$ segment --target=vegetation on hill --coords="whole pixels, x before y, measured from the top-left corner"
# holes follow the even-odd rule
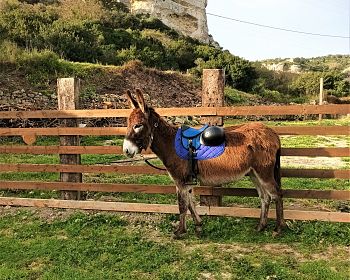
[[[259,63],[267,65],[276,64],[281,64],[285,65],[285,68],[289,69],[291,65],[295,65],[300,69],[300,73],[296,74],[288,72],[280,72],[276,75],[284,78],[284,81],[281,81],[280,85],[288,85],[288,89],[284,89],[284,92],[292,93],[296,96],[308,96],[315,94],[319,91],[319,81],[321,77],[324,78],[324,88],[328,94],[334,95],[340,97],[350,96],[350,55],[330,55],[322,57],[306,58],[282,59],[281,58],[264,60]]]
[[[299,57],[291,59],[281,59],[283,58],[268,59],[260,62],[270,64],[282,63],[295,64],[299,66],[304,71],[314,71],[321,72],[332,71],[332,70],[341,72],[350,66],[350,55],[344,55],[338,54],[340,55],[330,55],[326,56],[309,58],[305,58]]]
[[[143,15],[132,15],[124,5],[114,0],[88,0],[84,1],[64,0],[5,0],[0,3],[0,69],[6,69],[10,64],[27,73],[25,75],[33,85],[44,85],[64,75],[74,75],[82,78],[93,74],[104,65],[120,66],[130,61],[139,60],[147,67],[185,72],[200,78],[203,68],[225,68],[226,84],[229,88],[227,92],[231,100],[241,100],[240,97],[232,99],[232,89],[257,95],[264,100],[276,102],[304,102],[311,97],[316,96],[319,77],[324,76],[326,88],[329,92],[338,96],[349,96],[350,84],[340,70],[349,64],[349,56],[336,57],[336,65],[327,58],[310,60],[296,59],[306,72],[301,74],[279,73],[263,68],[260,63],[253,63],[214,46],[204,44],[179,34],[165,25],[158,19]]]
[[[209,67],[215,63],[215,67],[226,67],[228,78],[228,84],[246,91],[251,90],[252,80],[254,70],[251,63],[213,46],[202,44],[195,40],[180,35],[163,24],[160,20],[144,15],[131,15],[123,5],[115,1],[99,0],[75,1],[70,0],[54,1],[8,1],[3,2],[1,9],[0,22],[1,51],[0,62],[14,62],[25,67],[32,66],[31,60],[38,61],[46,71],[62,71],[58,64],[59,59],[75,62],[82,62],[97,63],[105,65],[121,65],[131,60],[141,60],[146,67],[153,67],[163,70],[175,70],[185,72],[190,69],[192,73],[199,74],[203,67]],[[49,2],[50,4],[37,3],[29,4],[24,2]]]

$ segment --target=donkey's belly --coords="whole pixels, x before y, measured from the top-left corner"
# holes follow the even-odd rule
[[[199,173],[198,178],[202,185],[215,186],[227,183],[236,181],[244,177],[250,170],[250,168],[239,172],[226,173],[228,172],[223,173],[219,172],[216,173],[212,172],[205,174],[200,174]]]

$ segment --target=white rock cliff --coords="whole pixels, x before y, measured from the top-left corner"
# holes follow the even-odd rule
[[[206,12],[207,0],[120,0],[129,7],[131,13],[137,14],[141,13],[150,15],[160,19],[163,23],[181,33],[184,35],[197,39],[202,42],[209,43],[210,39],[209,38]]]

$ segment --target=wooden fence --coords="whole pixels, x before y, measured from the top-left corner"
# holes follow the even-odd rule
[[[172,108],[156,109],[163,116],[175,115],[179,116],[196,115],[206,116],[249,115],[275,115],[336,114],[346,114],[350,112],[348,105],[303,106],[266,106],[218,108],[212,108],[208,110],[201,108]],[[90,191],[107,192],[133,192],[167,194],[175,192],[175,186],[146,185],[134,184],[117,184],[58,182],[0,181],[0,189],[31,190],[35,189],[44,190]],[[6,197],[0,197],[0,205],[71,208],[142,212],[178,213],[177,205],[105,202],[91,201],[53,200]],[[167,174],[163,171],[160,171],[147,166],[60,164],[17,164],[0,164],[0,172],[41,172],[98,173],[148,174]],[[0,128],[0,136],[22,136],[24,140],[30,139],[33,144],[37,136],[46,135],[54,136],[71,135],[99,135],[124,135],[126,127],[86,128]],[[122,147],[116,146],[49,146],[1,145],[0,153],[15,154],[122,154]],[[32,118],[63,118],[124,117],[128,115],[129,110],[117,110],[98,110],[52,111],[0,112],[0,119],[19,118],[23,119]],[[349,135],[349,126],[292,126],[274,128],[281,135]],[[309,190],[306,185],[304,190],[296,190],[286,189],[282,191],[285,198],[292,198],[350,200],[350,190]],[[323,178],[331,178],[350,179],[350,170],[324,169],[282,169],[282,177]],[[350,222],[350,214],[338,212],[306,211],[286,210],[286,219],[314,220]],[[349,157],[349,148],[335,148],[283,148],[281,156],[304,156]],[[230,207],[199,206],[199,213],[203,215],[218,215],[248,217],[259,217],[259,209]],[[195,195],[211,196],[216,195],[257,196],[256,189],[240,188],[224,188],[200,186],[194,189]],[[274,213],[270,210],[270,216],[274,218]]]
[[[39,146],[34,145],[37,136],[81,136],[92,135],[96,136],[107,135],[125,135],[126,127],[58,127],[56,128],[0,128],[0,136],[21,136],[27,145],[0,145],[0,153],[9,154],[66,154],[70,155],[93,154],[122,154],[122,148],[118,146]],[[350,105],[291,105],[289,106],[259,106],[192,108],[160,108],[155,111],[164,116],[181,116],[196,115],[208,117],[212,116],[285,115],[336,114],[344,115],[350,113]],[[164,186],[156,185],[68,182],[0,181],[0,189],[19,190],[51,190],[74,191],[111,192],[130,192],[166,194],[175,193],[175,186],[171,185]],[[121,211],[144,212],[178,213],[177,205],[111,202],[21,198],[11,197],[0,197],[0,205],[49,207]],[[134,174],[167,174],[147,166],[60,164],[0,164],[0,172],[49,172],[72,173],[111,173]],[[120,117],[127,117],[131,110],[118,109],[108,110],[79,110],[35,111],[0,111],[0,119],[40,119],[44,118],[57,119],[72,119]],[[349,126],[290,126],[288,127],[273,127],[281,135],[349,135]],[[328,199],[350,201],[350,190],[310,190],[305,186],[304,190],[283,189],[284,198]],[[282,177],[317,178],[329,178],[350,179],[350,170],[324,169],[288,169],[282,169]],[[350,222],[350,214],[338,212],[285,210],[286,219],[307,220],[316,220],[340,222]],[[283,148],[281,156],[298,156],[349,157],[349,148],[328,147],[330,148]],[[251,208],[208,206],[199,206],[198,210],[201,215],[217,215],[247,217],[259,217],[260,210]],[[257,196],[256,190],[248,188],[226,188],[199,186],[194,188],[195,194],[205,196]],[[270,210],[269,216],[274,218],[274,213]]]

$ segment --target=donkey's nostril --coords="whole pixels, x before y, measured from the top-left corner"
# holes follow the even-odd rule
[[[123,151],[128,157],[132,157],[138,152],[137,148],[132,142],[127,139],[125,139],[123,143]]]

